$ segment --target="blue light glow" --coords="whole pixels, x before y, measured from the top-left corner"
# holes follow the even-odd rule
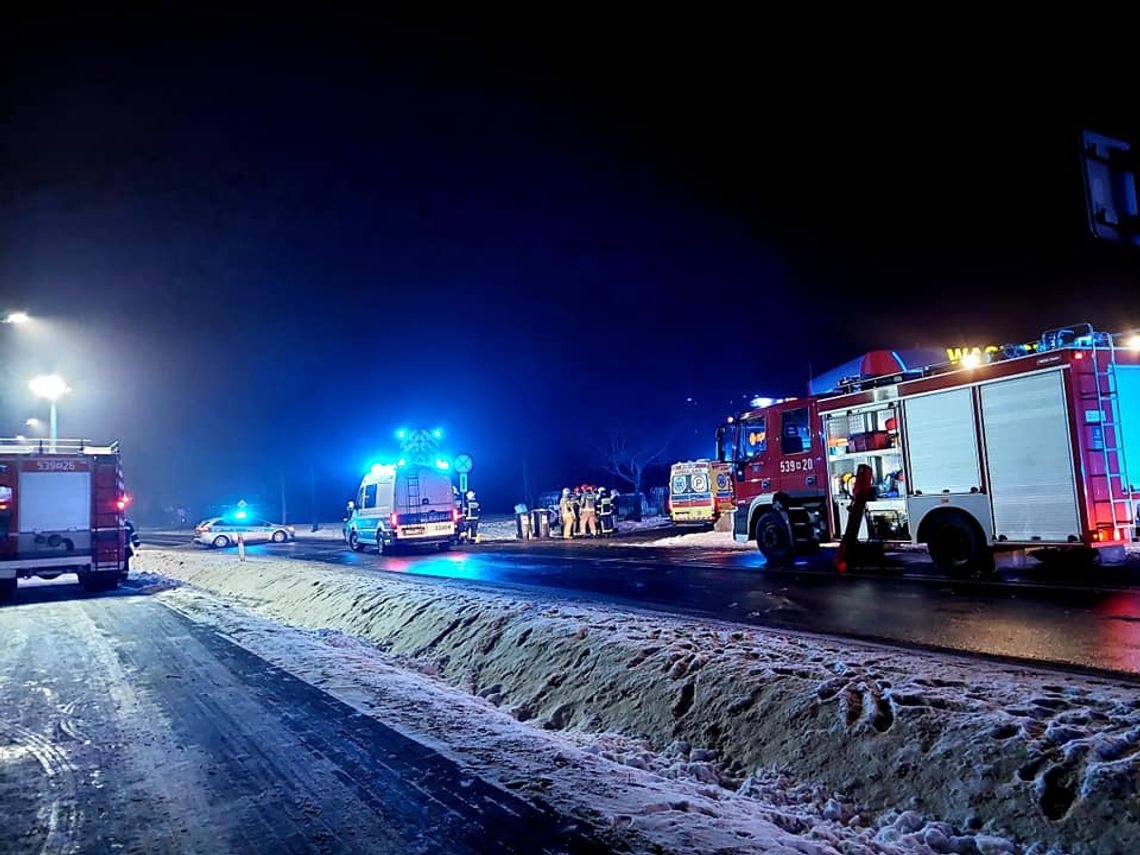
[[[436,460],[436,466],[440,469],[445,471],[450,469],[450,463],[444,459],[440,458]]]
[[[402,440],[406,438],[407,434],[406,430],[402,429],[398,429],[395,434],[396,438]]]
[[[234,513],[235,519],[242,520],[246,519],[248,516],[248,512],[244,510],[239,510]]]
[[[432,434],[435,439],[441,439],[443,434],[443,430],[438,428],[433,430]]]

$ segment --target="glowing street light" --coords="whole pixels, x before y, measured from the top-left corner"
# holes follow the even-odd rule
[[[33,417],[29,418],[25,421],[25,426],[38,429],[43,425],[40,419]]]
[[[50,430],[49,435],[50,441],[49,448],[51,452],[55,452],[57,440],[57,401],[69,390],[65,381],[57,375],[40,375],[32,379],[29,383],[29,388],[35,396],[49,400],[50,406]]]
[[[20,325],[28,323],[31,321],[31,317],[28,313],[21,311],[16,311],[14,312],[10,312],[5,318],[3,322],[9,324]]]

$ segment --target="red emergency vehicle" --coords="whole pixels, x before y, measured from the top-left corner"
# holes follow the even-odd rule
[[[30,441],[17,439],[0,439],[0,595],[12,595],[19,579],[34,576],[53,578],[64,573],[75,573],[85,589],[92,591],[111,590],[128,572],[128,546],[124,515],[128,500],[124,486],[118,443],[107,446],[95,446],[85,440]]]
[[[718,431],[718,457],[733,463],[735,495],[734,532],[738,540],[753,540],[772,563],[785,563],[834,539],[847,529],[859,467],[866,466],[874,488],[857,520],[858,540],[880,544],[926,544],[936,566],[947,572],[991,567],[995,549],[1086,550],[1134,539],[1140,470],[1140,335],[1102,333],[1085,324],[1045,332],[1035,345],[1000,348],[955,362],[847,379],[832,393],[765,403],[730,420]]]

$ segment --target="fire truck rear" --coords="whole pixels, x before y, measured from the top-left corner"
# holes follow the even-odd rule
[[[80,583],[88,592],[114,589],[128,573],[128,548],[124,514],[128,501],[124,486],[118,443],[107,446],[92,445],[87,440],[58,440],[53,444],[0,438],[0,596],[9,596],[15,591],[18,578],[54,578],[65,573],[76,573]]]
[[[850,378],[834,391],[801,400],[767,402],[722,426],[717,457],[734,462],[736,538],[754,540],[770,562],[785,563],[850,530],[854,541],[881,545],[925,543],[936,566],[947,572],[990,568],[994,551],[1024,549],[1045,557],[1062,553],[1090,555],[1092,549],[1133,540],[1140,487],[1135,465],[1140,451],[1140,335],[1102,333],[1084,324],[1045,332],[1034,345],[1008,346],[956,362]]]

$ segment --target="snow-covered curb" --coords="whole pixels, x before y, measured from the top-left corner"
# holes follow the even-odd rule
[[[714,783],[738,787],[749,775],[783,769],[796,779],[847,796],[836,804],[859,804],[875,812],[905,810],[875,832],[878,847],[907,843],[900,851],[1004,851],[1008,843],[999,837],[954,839],[948,828],[923,824],[925,816],[991,835],[1004,833],[1077,852],[1130,851],[1140,842],[1140,703],[1134,688],[1107,680],[1038,674],[1012,666],[748,628],[721,626],[457,586],[295,561],[255,559],[239,565],[230,555],[150,551],[140,557],[140,568],[172,576],[217,593],[239,598],[264,616],[313,629],[330,628],[369,642],[543,729],[619,733],[663,753],[676,743],[700,746],[716,760]]]

